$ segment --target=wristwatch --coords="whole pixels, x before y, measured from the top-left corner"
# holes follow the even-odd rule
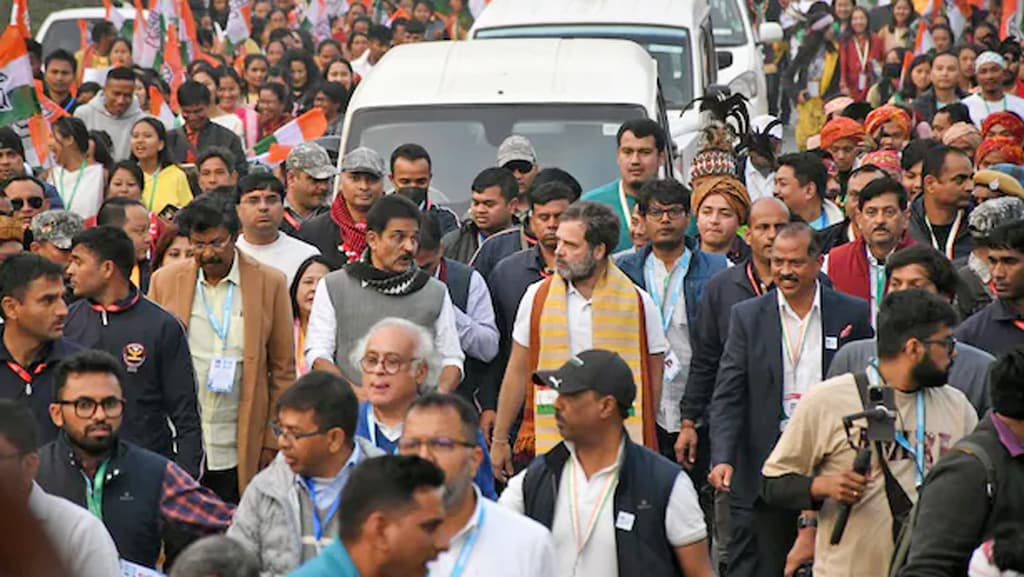
[[[818,520],[817,517],[811,517],[800,515],[798,518],[798,524],[797,522],[798,529],[813,528],[817,528],[818,524]]]

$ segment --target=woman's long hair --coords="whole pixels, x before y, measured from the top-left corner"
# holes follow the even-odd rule
[[[141,123],[145,123],[154,129],[158,138],[165,146],[157,153],[157,160],[159,168],[164,168],[172,164],[167,145],[167,131],[162,121],[153,117],[142,117],[133,126],[133,128]],[[138,159],[132,151],[131,159],[138,163]]]
[[[911,101],[915,98],[920,95],[917,88],[914,84],[912,79],[914,69],[923,64],[930,63],[931,57],[927,54],[921,54],[914,57],[906,71],[899,92],[902,98],[907,102]]]

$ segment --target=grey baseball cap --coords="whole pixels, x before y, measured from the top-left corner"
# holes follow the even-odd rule
[[[532,144],[527,138],[519,135],[511,135],[504,140],[499,147],[497,155],[497,167],[503,167],[510,162],[515,161],[524,161],[536,164],[536,153]]]
[[[326,150],[320,145],[314,142],[303,142],[294,147],[287,156],[286,165],[288,170],[300,170],[307,173],[314,179],[323,180],[336,175],[337,171],[332,163]]]
[[[83,222],[80,216],[76,213],[64,210],[48,210],[32,218],[31,227],[34,241],[48,241],[61,250],[70,250],[74,236],[83,231]]]
[[[973,210],[969,217],[969,230],[972,236],[977,239],[984,239],[992,230],[1004,224],[1024,219],[1024,200],[1013,196],[1005,196],[984,201]]]
[[[387,172],[385,163],[382,157],[375,151],[367,147],[359,147],[345,154],[342,161],[341,168],[342,172],[363,173],[372,175],[378,178],[383,178]]]
[[[601,396],[612,396],[622,406],[631,406],[636,396],[636,386],[632,372],[627,363],[616,353],[605,350],[590,349],[572,357],[558,369],[553,371],[536,371],[532,377],[534,384],[549,387],[563,394],[572,394],[592,389]]]

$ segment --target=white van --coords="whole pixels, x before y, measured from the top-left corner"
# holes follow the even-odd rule
[[[515,133],[529,138],[537,151],[540,167],[560,167],[576,177],[585,191],[619,178],[615,160],[617,130],[624,121],[641,117],[654,119],[665,128],[668,122],[659,89],[656,64],[638,44],[621,40],[516,39],[473,42],[433,42],[398,46],[387,53],[355,90],[345,118],[340,149],[345,152],[366,145],[387,158],[396,147],[410,141],[424,146],[432,156],[434,179],[431,185],[441,194],[433,199],[460,213],[469,205],[471,181],[480,170],[495,165],[498,147],[507,136]]]
[[[90,28],[95,23],[106,19],[105,8],[74,8],[51,12],[36,31],[35,39],[43,45],[43,54],[47,55],[58,48],[68,50],[72,55],[83,49],[78,21],[85,20]],[[126,21],[132,21],[135,17],[135,9],[127,5],[118,9]]]

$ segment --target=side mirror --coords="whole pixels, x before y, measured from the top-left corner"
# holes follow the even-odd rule
[[[771,43],[781,41],[783,38],[783,31],[781,25],[776,22],[762,22],[758,29],[759,43]]]
[[[733,65],[733,53],[726,51],[717,51],[716,56],[718,64],[718,70],[722,70],[729,67]]]

